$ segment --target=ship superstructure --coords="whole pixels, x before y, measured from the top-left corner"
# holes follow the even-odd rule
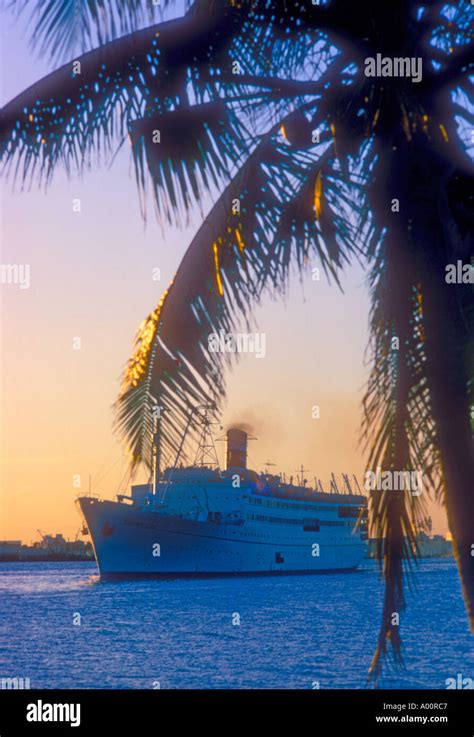
[[[159,467],[159,448],[155,453],[155,473],[152,483],[132,485],[130,495],[119,494],[116,501],[102,500],[91,495],[81,496],[78,502],[91,535],[101,577],[140,575],[157,576],[296,573],[301,572],[345,571],[355,570],[367,553],[367,499],[360,493],[341,493],[334,486],[330,492],[308,487],[305,479],[299,477],[297,485],[285,482],[282,476],[256,472],[247,468],[247,432],[237,428],[228,429],[226,436],[226,469],[222,470],[211,460],[213,443],[208,443],[209,423],[207,424],[194,465],[184,467],[177,462],[161,474]]]

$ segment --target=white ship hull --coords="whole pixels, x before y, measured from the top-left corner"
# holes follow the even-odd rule
[[[105,578],[121,576],[177,576],[311,573],[337,571],[350,571],[356,569],[366,553],[366,544],[352,524],[322,523],[319,530],[306,529],[289,520],[288,524],[271,524],[277,519],[269,517],[270,522],[220,523],[206,519],[188,519],[183,516],[146,510],[123,502],[101,501],[91,497],[80,497],[79,503],[93,541],[94,549],[101,576]]]

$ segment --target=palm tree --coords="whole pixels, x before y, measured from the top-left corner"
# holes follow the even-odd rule
[[[474,631],[474,494],[473,406],[474,402],[474,293],[470,284],[447,284],[445,267],[452,263],[470,264],[473,255],[472,128],[474,123],[472,34],[474,9],[468,0],[384,0],[320,0],[183,0],[175,6],[173,19],[158,22],[153,0],[88,0],[16,1],[20,12],[33,5],[34,43],[54,60],[82,53],[19,95],[2,110],[1,149],[5,168],[22,182],[49,181],[59,164],[73,175],[112,155],[129,139],[143,215],[147,218],[147,194],[151,192],[159,222],[181,224],[206,194],[220,192],[187,251],[171,285],[140,328],[117,403],[117,425],[132,450],[133,466],[149,462],[155,405],[166,408],[161,425],[167,450],[175,451],[191,406],[211,402],[216,410],[225,392],[225,357],[208,352],[207,336],[216,330],[230,331],[252,320],[252,308],[266,291],[284,291],[292,263],[303,269],[311,255],[318,258],[327,275],[337,280],[343,266],[356,257],[367,265],[372,293],[370,357],[373,365],[364,401],[363,433],[371,469],[424,471],[424,489],[446,507],[468,618]],[[371,524],[386,585],[382,621],[371,671],[377,677],[384,654],[401,659],[400,635],[391,615],[405,609],[403,579],[417,553],[415,537],[426,513],[420,496],[382,490],[371,492]],[[422,60],[422,79],[406,76],[367,76],[366,60],[381,57]],[[172,14],[172,0],[162,0],[161,8]]]

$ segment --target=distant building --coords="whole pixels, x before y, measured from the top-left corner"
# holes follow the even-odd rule
[[[0,561],[37,561],[54,560],[58,561],[63,560],[92,560],[94,556],[91,543],[81,540],[67,541],[61,533],[54,535],[44,535],[41,541],[33,543],[31,546],[23,545],[20,540],[4,541],[0,541]]]
[[[452,542],[441,535],[429,535],[424,532],[420,532],[417,537],[418,548],[421,558],[451,557],[453,555],[452,548]],[[374,558],[376,553],[376,539],[372,539],[369,541],[368,558]]]
[[[438,557],[447,557],[452,556],[452,542],[440,535],[435,535],[429,536],[423,532],[417,537],[421,557],[425,558]]]
[[[7,541],[0,541],[0,559],[4,555],[13,555],[21,553],[22,548],[22,544],[20,540],[9,540],[11,541],[5,540]]]

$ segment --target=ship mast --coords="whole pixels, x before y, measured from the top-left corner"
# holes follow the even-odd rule
[[[194,466],[205,467],[215,467],[219,468],[219,463],[211,429],[212,424],[217,424],[212,422],[209,415],[210,411],[209,405],[204,405],[198,408],[197,413],[200,420],[202,429],[194,462]]]
[[[215,465],[219,466],[213,439],[210,431],[210,427],[212,423],[209,418],[209,405],[201,405],[189,411],[187,422],[182,435],[181,440],[174,463],[167,476],[160,503],[164,503],[174,470],[177,466],[184,444],[188,430],[193,421],[193,413],[197,414],[201,420],[203,425],[203,429],[195,463],[193,465],[198,465],[198,457],[200,453],[209,453],[212,447],[215,458]],[[201,459],[201,465],[205,465],[205,456],[203,455]],[[205,441],[208,435],[211,437],[211,443]],[[204,415],[200,414],[204,410]]]

